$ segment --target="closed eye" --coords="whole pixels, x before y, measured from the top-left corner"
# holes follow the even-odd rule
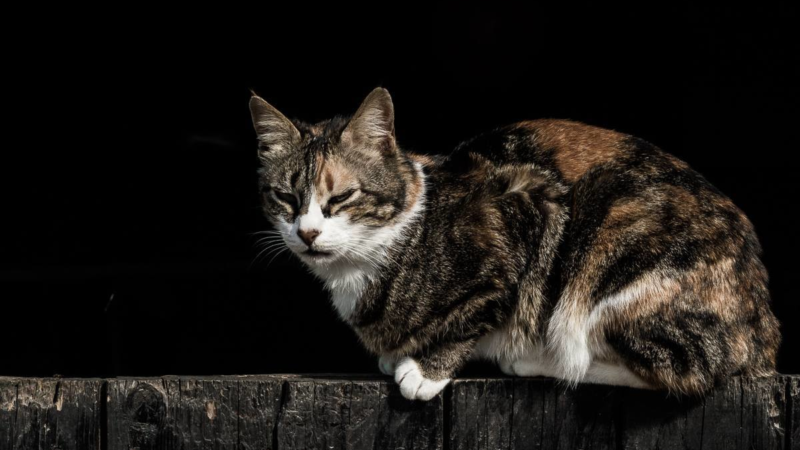
[[[281,201],[293,207],[297,207],[297,199],[294,194],[276,191],[273,191],[276,197]]]
[[[329,198],[328,203],[330,205],[342,203],[349,199],[356,191],[355,189],[351,189],[339,195],[332,197]]]

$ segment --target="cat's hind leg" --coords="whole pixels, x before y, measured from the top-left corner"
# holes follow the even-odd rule
[[[712,389],[719,380],[736,373],[757,373],[762,368],[761,373],[770,374],[769,364],[759,363],[758,355],[763,354],[765,347],[774,342],[769,333],[774,329],[761,309],[744,307],[749,300],[730,281],[737,279],[727,271],[733,262],[722,261],[710,266],[703,264],[676,276],[673,281],[662,280],[660,292],[650,291],[634,300],[605,309],[604,313],[597,321],[596,336],[634,373],[654,387],[685,395],[700,395]]]
[[[507,375],[526,377],[540,376],[554,378],[565,381],[573,381],[558,370],[561,366],[557,365],[542,345],[534,345],[521,357],[513,361],[505,359],[500,361],[500,369]],[[586,372],[580,382],[587,383],[632,387],[645,389],[653,387],[625,366],[620,362],[615,363],[596,360],[592,360]]]
[[[635,282],[615,293],[604,297],[591,304],[587,304],[588,294],[580,296],[575,293],[587,290],[571,286],[566,289],[550,319],[547,332],[548,352],[557,366],[558,376],[573,384],[583,381],[596,360],[605,361],[618,360],[620,355],[625,362],[625,355],[621,355],[610,345],[607,339],[610,331],[622,327],[632,332],[642,326],[632,321],[637,316],[671,302],[675,295],[680,292],[680,284],[675,281],[650,274],[641,277]],[[595,369],[593,377],[597,375],[603,369]]]
[[[631,320],[627,327],[619,327],[608,331],[608,343],[636,374],[656,387],[680,394],[697,395],[712,389],[716,381],[726,374],[735,372],[747,356],[748,342],[738,332],[713,311],[701,308],[691,308],[681,305],[669,305],[654,313],[642,315]]]

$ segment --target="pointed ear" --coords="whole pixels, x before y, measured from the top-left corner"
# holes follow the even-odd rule
[[[259,141],[260,141],[259,154],[274,153],[290,149],[295,144],[299,142],[301,137],[299,132],[292,122],[276,109],[260,97],[254,94],[250,99],[249,106],[254,127]]]
[[[385,88],[376,88],[368,95],[352,118],[342,134],[342,143],[358,148],[363,151],[378,151],[384,154],[390,154],[396,151],[394,131],[394,110],[391,97]]]

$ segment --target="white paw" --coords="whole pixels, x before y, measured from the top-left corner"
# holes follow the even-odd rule
[[[395,368],[397,361],[395,357],[387,355],[381,355],[378,361],[379,369],[383,374],[391,376],[395,374]]]
[[[417,363],[411,357],[407,357],[400,360],[395,371],[395,380],[400,387],[401,394],[406,398],[410,400],[421,400],[426,401],[431,399],[441,392],[451,379],[433,380],[424,377],[421,372]]]

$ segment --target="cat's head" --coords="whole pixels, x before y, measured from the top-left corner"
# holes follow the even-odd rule
[[[388,91],[379,87],[371,92],[351,118],[338,117],[315,124],[289,120],[263,99],[254,94],[250,101],[250,111],[259,142],[258,153],[262,166],[258,173],[264,212],[279,234],[278,244],[282,242],[312,269],[332,269],[342,265],[373,265],[380,260],[386,247],[393,241],[409,219],[419,209],[424,188],[420,170],[397,146],[394,131],[394,107]]]

